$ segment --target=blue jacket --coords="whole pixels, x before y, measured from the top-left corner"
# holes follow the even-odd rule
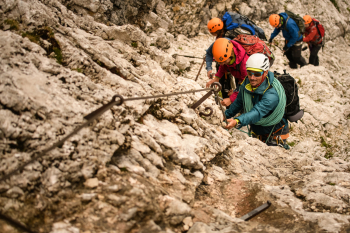
[[[289,48],[294,45],[297,41],[299,41],[303,39],[303,35],[300,35],[299,37],[298,31],[299,33],[299,28],[296,22],[291,18],[289,18],[289,19],[286,26],[287,30],[283,29],[285,28],[286,21],[288,17],[289,16],[285,13],[280,13],[279,15],[283,17],[283,24],[281,27],[277,28],[276,27],[270,37],[270,39],[272,39],[276,37],[282,29],[283,38],[284,37],[288,42],[286,46]]]
[[[237,19],[237,17],[240,18],[242,17],[238,14],[227,12],[226,12],[223,17],[222,20],[224,23],[225,28],[227,31],[232,30],[238,27],[240,27],[246,30],[251,31],[249,32],[253,34],[251,35],[255,35],[255,30],[253,26],[243,23],[245,22],[241,19],[242,20]]]
[[[263,118],[271,114],[278,105],[279,99],[277,92],[271,85],[274,80],[274,74],[269,71],[267,76],[263,83],[253,92],[246,88],[249,83],[250,85],[248,77],[246,77],[240,88],[240,90],[236,99],[229,107],[225,112],[226,118],[232,118],[243,109],[243,92],[247,93],[253,96],[253,107],[250,111],[239,116],[234,118],[239,120],[242,126],[251,125],[251,130],[255,133],[259,135],[269,134],[273,127],[275,131],[283,126],[288,127],[288,122],[283,118],[281,122],[274,126],[269,126],[253,125],[257,122]]]
[[[208,71],[212,70],[213,57],[212,48],[214,43],[212,43],[208,49],[206,51],[206,59],[205,57],[206,63],[206,70]],[[225,37],[225,39],[232,40],[229,38]]]

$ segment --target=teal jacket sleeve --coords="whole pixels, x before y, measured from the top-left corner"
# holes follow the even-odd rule
[[[240,121],[240,122],[242,126],[245,126],[249,124],[253,124],[259,121],[260,120],[277,107],[279,100],[279,98],[277,92],[274,88],[267,90],[260,101],[258,100],[254,100],[257,101],[257,102],[249,112],[243,114],[236,118]],[[259,96],[255,94],[255,98],[259,98]]]
[[[239,92],[236,99],[235,100],[229,107],[225,112],[226,118],[228,118],[228,119],[233,117],[242,109],[243,109],[242,93],[240,90]]]

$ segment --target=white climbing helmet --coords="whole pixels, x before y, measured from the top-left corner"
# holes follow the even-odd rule
[[[252,55],[248,58],[248,59],[246,63],[246,69],[249,70],[257,71],[257,69],[261,70],[266,71],[269,69],[269,60],[267,56],[261,53],[256,53]]]

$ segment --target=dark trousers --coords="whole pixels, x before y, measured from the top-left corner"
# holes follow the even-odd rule
[[[285,54],[288,60],[289,60],[289,64],[290,68],[296,69],[299,67],[297,66],[299,63],[300,67],[301,67],[307,64],[306,60],[302,57],[301,53],[302,49],[302,44],[298,45],[294,45],[291,47],[289,49]]]
[[[231,86],[230,80],[231,78],[228,74],[226,79],[225,74],[221,79],[220,77],[219,83],[221,84],[222,88],[221,92],[222,94],[223,99],[228,98],[229,98],[228,92],[232,89]]]
[[[311,64],[315,66],[319,66],[319,60],[318,53],[322,47],[322,45],[321,44],[317,45],[314,45],[310,44],[309,46],[310,52],[309,64]]]
[[[222,92],[222,97],[223,99],[228,98],[229,98],[228,92],[232,89],[231,85],[231,81],[232,75],[229,73],[228,72],[226,76],[225,74],[221,77],[220,78],[219,83],[220,83],[222,87],[221,94]],[[218,72],[219,67],[218,62],[216,66]]]

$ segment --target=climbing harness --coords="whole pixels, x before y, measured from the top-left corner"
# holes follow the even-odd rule
[[[289,133],[285,134],[282,134],[283,128],[284,130],[285,125],[283,125],[278,129],[275,132],[274,129],[276,125],[274,125],[274,126],[269,134],[262,135],[258,135],[253,132],[252,133],[253,137],[258,139],[263,142],[267,144],[269,143],[272,145],[274,145],[279,146],[288,150],[289,149],[290,149],[288,145],[284,140],[288,138],[289,137]],[[281,134],[277,135],[275,135],[279,132],[281,132]]]

